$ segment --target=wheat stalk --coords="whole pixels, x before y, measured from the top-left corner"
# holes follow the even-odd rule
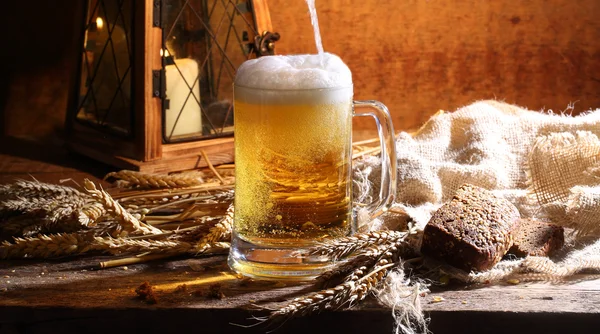
[[[114,220],[104,220],[100,222],[97,221],[89,230],[95,236],[99,236],[104,237],[109,236],[114,238],[123,237],[127,236],[127,232],[123,231],[123,226],[118,222]],[[110,218],[104,216],[101,218],[105,218],[109,219]],[[143,236],[149,236],[148,234]]]
[[[272,312],[265,320],[274,320],[282,318],[289,318],[303,316],[324,310],[337,309],[346,305],[351,306],[355,303],[365,298],[372,288],[384,278],[388,268],[392,267],[395,264],[390,264],[378,268],[365,274],[367,267],[362,267],[355,269],[351,276],[356,279],[351,279],[331,289],[326,289],[293,299],[284,306]]]
[[[161,230],[139,221],[139,220],[126,210],[105,191],[100,189],[100,190],[96,188],[95,184],[88,179],[84,179],[85,188],[89,194],[101,202],[106,210],[113,212],[118,220],[123,226],[125,231],[132,232],[140,232],[143,234],[159,234],[163,232]]]
[[[213,253],[229,249],[229,243],[225,242],[215,242],[204,244],[200,252],[196,244],[183,241],[140,240],[120,238],[121,239],[103,238],[96,238],[95,243],[101,248],[114,255],[119,255],[127,253],[138,254],[165,254],[169,255],[190,254],[199,255],[197,254]]]
[[[225,184],[225,181],[218,171],[217,171],[208,157],[208,156],[204,150],[200,150],[201,154],[205,161],[207,165],[213,174],[217,177],[221,184]]]
[[[153,253],[178,254],[187,253],[193,246],[192,244],[187,242],[173,241],[147,240],[132,240],[124,238],[115,239],[111,238],[105,238],[95,237],[95,244],[102,245],[105,247],[106,251],[114,255],[118,255],[126,253]]]
[[[201,176],[193,176],[189,174],[156,175],[126,170],[116,172],[112,172],[106,175],[104,179],[112,177],[117,179],[126,181],[135,186],[146,188],[177,188],[195,186],[203,183]]]
[[[357,240],[377,240],[359,254],[361,263],[350,261],[350,265],[343,268],[338,268],[322,275],[319,280],[329,279],[351,270],[352,272],[344,277],[344,282],[332,288],[319,291],[294,299],[268,316],[265,320],[275,320],[283,317],[288,318],[306,315],[311,313],[329,309],[336,309],[346,305],[350,307],[357,302],[363,300],[372,290],[375,286],[385,278],[390,268],[399,264],[402,247],[406,242],[406,238],[410,232],[406,232],[401,235],[376,236],[371,233],[356,235]],[[348,242],[348,238],[342,238]],[[329,254],[336,254],[335,251]]]
[[[26,198],[19,195],[16,198],[0,202],[0,211],[7,212],[16,212],[25,213],[33,211],[38,211],[42,210],[47,211],[51,211],[51,208],[57,204],[57,201],[52,197],[47,198],[43,197]]]
[[[174,208],[173,206],[182,204],[189,205],[193,203],[207,203],[212,201],[221,203],[226,202],[231,202],[233,199],[233,185],[228,185],[224,186],[216,183],[211,184],[207,183],[197,186],[188,188],[135,191],[121,192],[113,195],[113,198],[126,207],[134,210],[147,209],[151,209],[156,212],[159,206]]]
[[[91,241],[91,236],[86,234],[76,233],[63,233],[61,234],[39,235],[35,237],[15,238],[13,243],[5,241],[0,246],[0,258],[4,259],[15,258],[47,258],[79,254],[96,249]]]
[[[101,251],[116,255],[127,253],[176,254],[192,254],[196,255],[219,252],[229,249],[230,245],[228,242],[217,241],[209,243],[203,243],[201,248],[196,244],[190,242],[180,241],[142,240],[123,238],[116,239],[112,238],[93,237],[93,233],[61,233],[57,234],[45,234],[34,237],[17,238],[11,243],[7,241],[0,244],[0,259],[23,258],[50,258],[80,254],[92,251]]]
[[[85,203],[89,199],[86,195],[73,188],[64,186],[43,183],[36,181],[28,181],[20,180],[13,184],[1,189],[5,192],[10,192],[10,197],[4,196],[4,200],[0,202],[0,212],[9,213],[17,213],[38,219],[32,219],[30,224],[20,223],[24,227],[18,231],[16,224],[11,224],[10,229],[13,235],[29,235],[37,233],[62,232],[73,231],[79,229],[81,225],[76,218],[77,212]]]

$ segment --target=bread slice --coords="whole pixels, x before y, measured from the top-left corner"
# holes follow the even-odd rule
[[[513,243],[513,233],[520,215],[516,207],[506,200],[495,196],[491,192],[476,186],[466,184],[461,186],[451,201],[445,204],[434,213],[424,230],[421,252],[425,254],[441,260],[458,268],[468,271],[483,271],[491,268],[504,256]]]
[[[519,257],[534,256],[549,256],[554,252],[562,248],[564,244],[564,231],[563,227],[538,221],[531,219],[523,219],[519,221],[517,230],[515,234],[513,246],[510,248],[508,253]]]

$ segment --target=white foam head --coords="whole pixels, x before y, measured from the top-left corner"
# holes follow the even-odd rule
[[[318,54],[304,55],[289,55],[267,56],[246,61],[238,68],[235,79],[236,89],[236,96],[243,97],[244,101],[252,98],[244,88],[267,90],[295,90],[297,94],[301,94],[301,90],[315,89],[348,88],[342,91],[335,92],[331,91],[327,94],[329,99],[351,98],[352,92],[352,77],[350,69],[338,56],[328,53],[324,53],[321,58]],[[274,99],[274,95],[263,91],[263,98],[267,95],[271,96],[270,100]],[[282,95],[278,100],[284,100]],[[259,94],[255,91],[252,95]]]

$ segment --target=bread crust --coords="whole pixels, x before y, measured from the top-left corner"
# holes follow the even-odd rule
[[[468,271],[481,271],[488,270],[501,260],[513,243],[513,232],[520,217],[517,208],[505,199],[497,197],[487,190],[468,184],[461,186],[451,201],[445,204],[434,213],[424,230],[421,252],[426,255],[432,256],[458,268]]]
[[[518,227],[515,233],[514,242],[508,253],[519,257],[534,256],[550,256],[555,252],[563,247],[564,243],[564,228],[556,225],[538,221],[531,219],[521,219],[518,224]]]

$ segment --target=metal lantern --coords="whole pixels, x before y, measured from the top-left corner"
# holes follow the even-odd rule
[[[274,43],[279,37],[272,29],[266,0],[87,0],[82,30],[81,51],[77,54],[78,69],[70,100],[66,123],[69,147],[73,150],[118,167],[148,172],[165,172],[190,169],[206,166],[205,156],[214,164],[233,162],[233,115],[232,94],[235,71],[242,62],[250,58],[273,53]]]

